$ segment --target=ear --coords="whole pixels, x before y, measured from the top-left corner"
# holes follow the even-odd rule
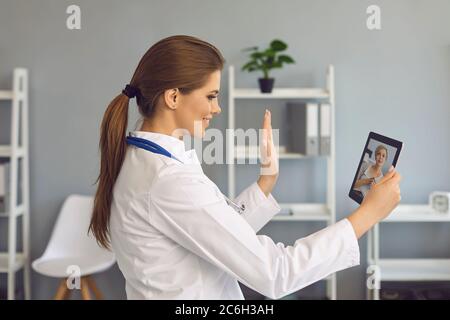
[[[164,99],[165,103],[170,109],[174,110],[177,108],[177,104],[179,99],[180,93],[177,87],[172,89],[169,89],[165,90],[164,95]]]

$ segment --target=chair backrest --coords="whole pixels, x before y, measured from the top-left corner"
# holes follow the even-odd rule
[[[63,204],[52,233],[50,240],[44,253],[45,257],[74,257],[108,255],[113,255],[110,251],[104,249],[99,246],[92,234],[88,234],[88,229],[93,209],[94,200],[92,196],[70,195]]]

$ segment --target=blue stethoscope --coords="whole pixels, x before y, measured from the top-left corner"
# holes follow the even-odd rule
[[[156,154],[159,154],[178,161],[183,164],[183,162],[170,153],[170,152],[158,144],[152,141],[145,139],[137,137],[131,136],[127,136],[126,139],[127,144],[149,151]],[[228,205],[232,207],[236,211],[241,215],[245,209],[244,205],[240,206],[227,197],[228,196],[223,195]]]
[[[133,145],[139,148],[144,149],[153,153],[160,154],[165,156],[176,160],[182,163],[184,163],[183,162],[174,156],[168,151],[164,148],[158,144],[152,141],[137,137],[129,136],[125,138],[127,139],[126,140],[129,145]]]

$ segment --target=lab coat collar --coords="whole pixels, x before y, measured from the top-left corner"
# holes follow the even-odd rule
[[[174,156],[179,159],[186,164],[200,164],[196,153],[194,149],[186,150],[184,141],[177,138],[173,136],[168,135],[154,132],[146,131],[134,131],[130,132],[131,137],[132,136],[138,137],[152,141],[158,144],[164,148],[168,151]]]

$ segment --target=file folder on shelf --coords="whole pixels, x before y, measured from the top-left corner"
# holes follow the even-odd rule
[[[331,106],[328,104],[321,104],[320,109],[320,147],[319,147],[321,156],[322,155],[330,155],[330,146],[331,124]]]
[[[314,156],[319,155],[319,105],[316,103],[295,103],[289,102],[287,105],[287,113],[289,126],[288,141],[288,146],[289,152],[300,153],[309,156]]]

